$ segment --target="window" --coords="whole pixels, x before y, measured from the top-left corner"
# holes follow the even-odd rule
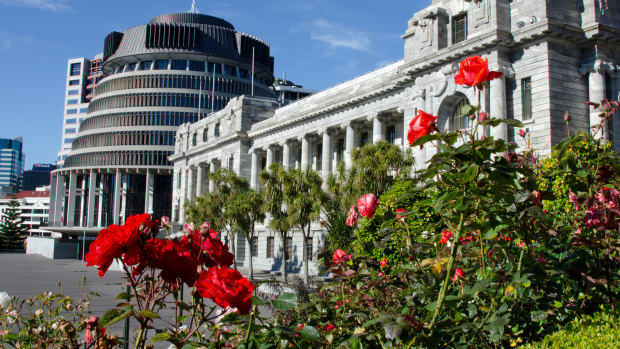
[[[74,118],[68,118],[70,119],[66,119],[65,124],[71,124],[76,123],[77,120]]]
[[[75,95],[79,94],[79,90],[70,90],[66,92],[68,93],[66,94],[71,95]]]
[[[76,133],[76,129],[74,128],[67,128],[66,130],[65,128],[65,133]]]
[[[220,125],[218,122],[215,126],[214,131],[214,135],[215,137],[219,137],[220,133]]]
[[[155,63],[154,70],[166,70],[168,67],[168,60],[156,60]]]
[[[344,158],[345,142],[344,138],[339,138],[336,145],[337,157],[337,162],[344,161]]]
[[[64,143],[67,144],[69,144],[73,142],[74,138],[68,138],[66,139],[65,139]]]
[[[67,100],[67,105],[79,104],[78,103],[78,99],[69,99],[71,100]]]
[[[241,78],[245,79],[249,79],[249,72],[247,70],[239,68],[239,74]]]
[[[65,114],[75,114],[77,113],[77,109],[68,109]]]
[[[452,28],[453,44],[456,44],[466,40],[467,38],[467,13],[462,14],[452,18]]]
[[[467,104],[467,100],[463,98],[456,106],[453,113],[450,125],[452,131],[460,130],[461,129],[465,129],[469,127],[469,120],[468,116],[462,114],[462,108]]]
[[[134,62],[134,63],[127,64],[125,70],[125,72],[131,72],[135,71],[137,65],[138,64]]]
[[[171,70],[186,70],[187,65],[187,61],[185,60],[172,60],[171,66]]]
[[[69,82],[69,86],[74,86],[79,85],[79,80],[70,80]]]
[[[266,259],[267,258],[274,258],[274,237],[267,237]]]
[[[321,171],[322,169],[322,152],[323,144],[321,143],[316,145],[316,169],[317,171]]]
[[[232,171],[234,166],[234,158],[231,154],[231,156],[228,160],[228,170]]]
[[[140,62],[138,69],[139,70],[150,70],[152,63],[152,61],[148,60],[150,61],[144,61]]]
[[[234,69],[233,67],[228,65],[224,65],[224,74],[229,76],[233,76],[234,74]]]
[[[81,72],[81,63],[72,63],[70,66],[70,75],[73,76],[79,76]]]
[[[308,261],[312,261],[313,259],[313,238],[311,237],[307,237],[306,240],[305,249],[306,247],[306,253],[308,257]]]
[[[360,136],[360,147],[363,146],[369,142],[369,133],[367,132],[362,132]]]
[[[87,109],[89,108],[80,108],[79,111],[81,113],[87,113]]]
[[[251,253],[253,257],[257,256],[258,252],[258,236],[257,238],[256,236],[251,238]]]
[[[203,136],[202,138],[203,142],[206,142],[208,139],[208,129],[205,128],[203,132]]]
[[[532,99],[531,82],[531,78],[530,77],[522,79],[521,84],[522,94],[523,114],[522,121],[532,120]]]
[[[285,247],[284,245],[285,256],[284,260],[290,260],[293,254],[293,238],[291,237],[286,237],[285,240]]]
[[[396,129],[395,125],[391,125],[393,126],[388,126],[386,129],[386,136],[385,134],[386,139],[390,144],[394,144],[395,143],[396,135]]]
[[[189,70],[192,71],[197,71],[204,72],[205,70],[205,62],[201,61],[189,61]]]

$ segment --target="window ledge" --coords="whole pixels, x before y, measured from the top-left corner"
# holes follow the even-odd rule
[[[533,119],[529,119],[531,120],[522,121],[523,124],[526,125],[531,125],[535,123],[535,120]]]

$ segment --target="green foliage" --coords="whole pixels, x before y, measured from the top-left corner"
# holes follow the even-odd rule
[[[413,180],[401,180],[396,182],[386,193],[382,195],[374,216],[368,220],[363,220],[356,231],[357,239],[355,246],[355,252],[364,256],[378,261],[385,259],[393,263],[406,261],[412,255],[409,251],[426,240],[424,236],[433,236],[442,230],[444,226],[438,225],[439,217],[431,205],[432,200],[436,199],[437,195],[434,189],[421,190]],[[396,218],[396,211],[401,208],[405,210],[401,215],[401,219]]]
[[[569,323],[564,329],[546,336],[544,339],[539,342],[529,344],[522,347],[528,349],[559,349],[568,348],[591,349],[611,349],[620,347],[620,313],[617,311],[605,310],[593,314],[576,318]]]
[[[28,231],[27,227],[21,225],[21,221],[19,205],[20,205],[15,196],[13,196],[9,202],[8,206],[5,210],[0,223],[0,249],[7,249],[11,250],[24,248],[24,244]]]

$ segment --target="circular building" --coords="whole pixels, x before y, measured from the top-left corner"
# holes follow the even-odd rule
[[[273,60],[267,43],[253,36],[236,31],[232,24],[220,18],[194,13],[176,13],[158,16],[145,25],[130,28],[122,33],[112,32],[105,39],[103,57],[103,79],[97,86],[86,117],[82,122],[63,167],[53,172],[50,199],[50,229],[69,234],[96,233],[100,228],[115,223],[123,223],[125,218],[133,214],[148,212],[157,218],[171,213],[173,167],[167,158],[174,153],[176,132],[179,125],[200,120],[225,107],[230,99],[243,94],[274,98],[275,94],[270,86],[273,82]]]

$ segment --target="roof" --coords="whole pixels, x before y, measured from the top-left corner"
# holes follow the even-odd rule
[[[50,191],[22,191],[16,194],[15,195],[16,199],[20,199],[36,197],[49,197],[50,195]],[[1,198],[0,199],[11,199],[12,197],[13,196],[10,196]]]

